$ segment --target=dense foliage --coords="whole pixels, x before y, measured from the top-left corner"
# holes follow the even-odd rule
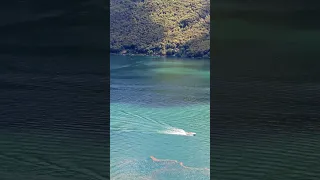
[[[193,57],[210,57],[210,0],[110,0],[110,42],[111,52],[116,53],[133,53],[159,55],[171,55]]]

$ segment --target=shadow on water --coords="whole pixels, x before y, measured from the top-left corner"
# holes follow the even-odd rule
[[[211,148],[213,160],[212,169],[213,177],[223,179],[278,179],[282,180],[297,179],[316,179],[320,164],[314,160],[320,158],[319,148],[320,144],[317,140],[319,136],[320,103],[318,103],[320,84],[320,77],[318,72],[319,60],[319,54],[317,48],[320,44],[320,29],[315,20],[319,11],[319,6],[313,4],[308,1],[293,1],[288,4],[274,1],[265,1],[240,3],[240,1],[214,1],[213,6],[213,25],[214,29],[213,38],[213,51],[211,92],[214,105],[211,105],[212,118],[211,137],[213,144]]]

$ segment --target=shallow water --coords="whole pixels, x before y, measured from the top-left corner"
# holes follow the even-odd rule
[[[123,56],[111,55],[111,96],[110,113],[111,119],[110,130],[111,175],[111,179],[209,179],[209,175],[210,157],[210,85],[209,60],[200,59],[196,60],[171,58],[166,58],[143,56]],[[185,136],[185,131],[190,132],[195,132],[197,136]],[[153,156],[158,159],[165,160],[160,162],[153,161],[149,156]]]

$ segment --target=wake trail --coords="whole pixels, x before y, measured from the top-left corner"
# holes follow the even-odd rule
[[[121,112],[125,113],[125,114],[133,116],[144,119],[150,121],[154,122],[154,123],[166,128],[171,127],[173,126],[168,125],[168,124],[157,121],[153,119],[148,118],[135,114],[123,111],[122,109]]]
[[[123,113],[127,115],[136,117],[142,119],[147,120],[147,122],[151,122],[155,123],[150,125],[147,123],[141,122],[139,123],[135,121],[133,122],[129,121],[132,123],[136,125],[138,126],[136,127],[147,127],[148,125],[148,128],[143,130],[139,129],[124,129],[124,127],[116,129],[116,128],[111,129],[115,131],[130,132],[137,132],[150,133],[167,134],[172,135],[189,136],[193,136],[197,133],[194,133],[188,134],[185,130],[178,128],[172,126],[166,123],[160,122],[150,118],[144,117],[143,116],[128,112],[121,110],[119,110]],[[153,129],[156,128],[155,125],[160,127],[162,129]]]
[[[153,125],[149,123],[143,123],[131,120],[133,119],[131,118],[115,117],[111,116],[112,122],[111,120],[110,129],[111,131],[122,132],[144,132],[153,133],[157,131],[155,130],[154,129],[154,125]]]

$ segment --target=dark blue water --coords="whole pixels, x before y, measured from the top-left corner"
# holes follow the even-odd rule
[[[0,179],[9,180],[25,179],[36,180],[69,180],[108,179],[109,157],[109,141],[108,110],[109,106],[108,99],[109,95],[108,70],[109,66],[106,53],[108,42],[107,34],[108,28],[103,3],[95,2],[90,0],[68,1],[14,1],[2,2],[1,8],[0,29],[0,160]]]
[[[0,170],[1,178],[6,180],[25,179],[69,179],[108,179],[108,149],[109,145],[108,136],[107,112],[108,104],[108,83],[106,73],[107,64],[103,56],[97,56],[93,60],[91,56],[73,57],[58,56],[46,57],[26,56],[0,55],[0,108],[0,127],[1,131],[0,138]]]
[[[318,51],[320,34],[319,25],[315,20],[320,11],[317,4],[310,1],[294,1],[286,2],[270,1],[242,2],[235,0],[229,1],[213,1],[214,23],[215,30],[213,34],[214,49],[212,65],[211,104],[211,146],[212,161],[211,174],[213,179],[230,180],[262,180],[275,179],[282,180],[319,179],[320,165],[319,161],[320,157],[320,122],[319,104],[320,92],[319,59]]]

